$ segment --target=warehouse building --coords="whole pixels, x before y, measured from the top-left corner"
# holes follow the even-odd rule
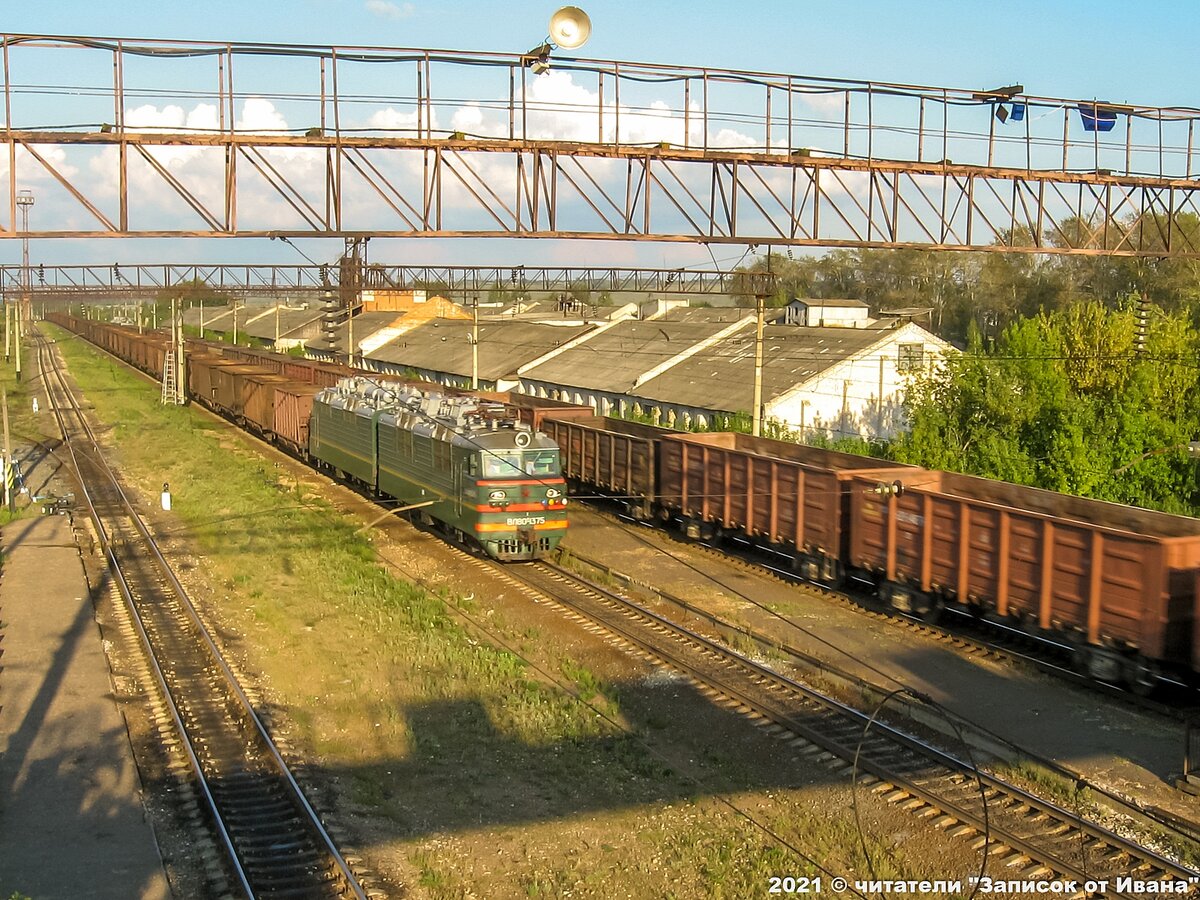
[[[516,314],[506,307],[493,316],[481,308],[477,326],[470,311],[456,306],[443,318],[445,303],[406,304],[404,309],[360,313],[335,331],[338,348],[355,347],[356,363],[377,371],[413,375],[444,385],[469,386],[475,374],[481,388],[512,391],[591,406],[604,415],[633,416],[680,427],[720,427],[725,418],[752,413],[754,400],[755,315],[742,307],[692,308],[654,302],[586,315],[546,306]],[[817,437],[891,437],[904,428],[903,396],[914,375],[925,372],[953,349],[949,344],[911,321],[869,319],[861,301],[795,301],[764,329],[761,379],[763,420],[802,440]],[[303,310],[285,322],[294,326],[274,342],[271,310],[248,318],[238,326],[272,344],[306,344],[312,355],[327,355],[319,310]],[[219,317],[211,310],[207,328],[231,327],[230,310]]]

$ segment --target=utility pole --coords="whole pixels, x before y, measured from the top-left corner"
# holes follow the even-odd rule
[[[756,324],[752,432],[755,437],[761,437],[762,415],[763,334],[764,330],[764,308],[766,298],[772,293],[774,277],[771,271],[771,251],[768,246],[766,277],[760,283],[755,291],[756,303]]]
[[[4,448],[3,471],[3,490],[5,507],[11,510],[12,504],[12,497],[10,483],[11,455],[7,394],[6,390],[0,393],[0,404],[2,410]]]
[[[14,327],[15,339],[15,369],[16,381],[20,382],[22,375],[21,329],[20,326],[20,316],[18,311],[16,315],[17,320]]]
[[[473,390],[478,390],[479,385],[478,372],[478,348],[479,344],[478,325],[478,321],[479,299],[477,295],[474,297],[473,310],[473,320],[471,341],[472,349],[472,379],[471,386]]]
[[[764,299],[761,295],[756,297],[756,326],[754,372],[752,435],[756,437],[761,436],[762,402],[763,337],[764,325]]]
[[[11,304],[6,300],[4,301],[5,323],[5,363],[11,362],[11,353],[10,349],[11,345]]]
[[[177,400],[180,405],[186,404],[187,373],[186,368],[186,343],[184,329],[184,316],[181,298],[177,324],[177,337],[176,342],[177,364],[176,369],[178,382],[177,393]]]
[[[14,200],[22,212],[22,295],[17,313],[18,324],[27,314],[26,310],[31,305],[30,296],[32,284],[32,274],[29,261],[29,227],[28,222],[30,210],[34,204],[34,196],[30,190],[20,190]]]

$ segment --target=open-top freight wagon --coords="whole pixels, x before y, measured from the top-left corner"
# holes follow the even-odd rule
[[[522,411],[511,405],[384,376],[345,377],[330,387],[319,384],[338,369],[322,362],[313,366],[314,378],[296,381],[286,373],[301,361],[256,353],[213,354],[211,346],[189,355],[187,381],[192,398],[302,458],[354,481],[481,547],[487,554],[502,560],[537,559],[553,551],[567,529],[566,495],[557,445],[526,422],[544,403],[525,404]],[[124,343],[121,358],[147,360],[152,349],[164,344],[160,336],[131,335]],[[87,322],[89,339],[117,354],[115,329]],[[69,329],[73,323],[62,316],[53,319]],[[560,412],[566,407],[549,400]]]
[[[932,618],[948,605],[1070,648],[1077,666],[1096,678],[1148,689],[1169,671],[1200,681],[1200,520],[764,438],[729,433],[691,434],[609,418],[546,418],[543,427],[562,446],[564,474],[579,488],[621,498],[634,513],[676,523],[692,538],[708,539],[728,534],[792,560],[794,570],[829,585],[849,575],[876,586],[878,598],[900,612]]]
[[[852,536],[848,565],[877,575],[883,597],[895,608],[925,616],[948,604],[1026,632],[1068,642],[1079,668],[1100,679],[1149,689],[1159,678],[1159,662],[1200,670],[1200,605],[1196,583],[1200,567],[1200,520],[953,473],[922,470],[918,476],[902,480],[904,492],[886,497],[872,491],[870,480],[856,476],[850,493]]]

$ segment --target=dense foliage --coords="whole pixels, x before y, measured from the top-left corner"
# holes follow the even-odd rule
[[[953,342],[965,343],[973,326],[991,338],[1018,319],[1063,309],[1089,299],[1113,308],[1131,292],[1143,292],[1156,306],[1169,310],[1200,308],[1200,261],[1175,258],[1148,259],[1108,255],[1103,251],[1115,249],[1137,228],[1137,240],[1151,246],[1168,232],[1166,223],[1148,215],[1134,222],[1087,222],[1071,219],[1042,236],[1038,247],[1069,246],[1095,250],[1095,255],[1054,255],[1031,252],[970,252],[854,249],[794,259],[777,253],[760,256],[744,272],[762,272],[769,268],[777,277],[777,293],[767,302],[780,306],[792,297],[861,299],[875,309],[928,308],[930,329]],[[1171,224],[1181,246],[1200,246],[1200,216],[1184,213]],[[1010,248],[1036,249],[1030,233],[1013,232],[998,242]],[[743,292],[742,303],[754,302],[748,292]]]
[[[1136,315],[1130,303],[1111,311],[1095,301],[1082,301],[1063,309],[1023,319],[1007,327],[991,350],[976,336],[965,353],[949,360],[944,368],[914,385],[907,402],[912,431],[887,448],[891,457],[936,468],[967,472],[1058,491],[1188,514],[1200,511],[1196,461],[1190,457],[1186,446],[1200,434],[1200,408],[1196,404],[1200,337],[1185,311],[1152,312],[1145,353],[1135,352]]]

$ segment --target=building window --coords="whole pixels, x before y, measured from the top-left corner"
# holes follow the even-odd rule
[[[923,367],[924,359],[924,343],[900,343],[898,348],[897,371],[901,373],[919,372]]]

